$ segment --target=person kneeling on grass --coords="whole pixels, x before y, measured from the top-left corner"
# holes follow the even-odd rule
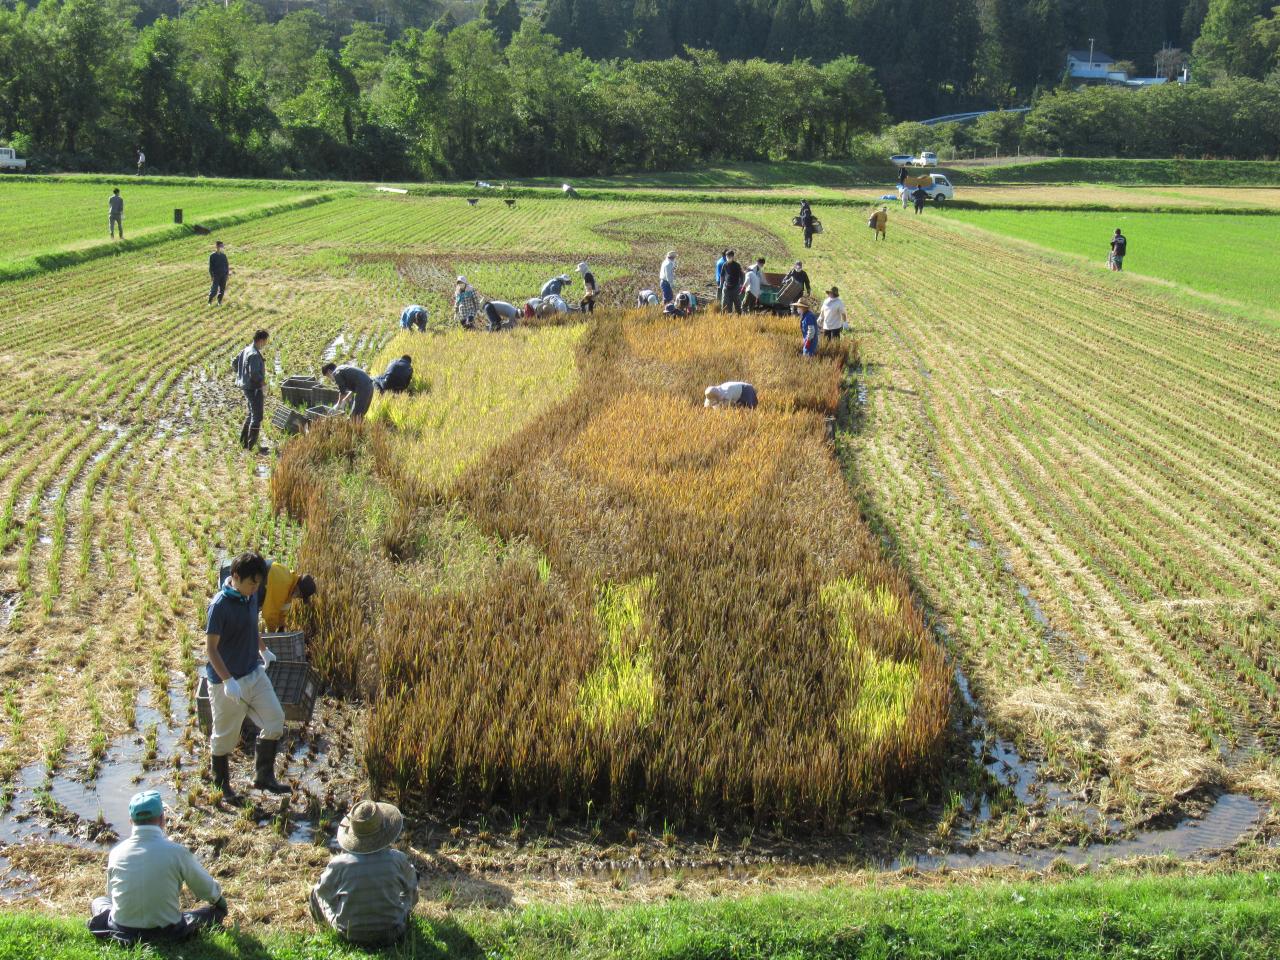
[[[329,925],[346,940],[363,945],[386,945],[400,939],[406,932],[410,916],[418,898],[418,874],[406,855],[392,846],[401,833],[403,821],[400,811],[392,804],[363,801],[355,805],[339,826],[336,839],[342,852],[332,857],[310,894],[310,910],[315,921]]]
[[[739,407],[754,409],[758,402],[756,390],[752,384],[738,381],[732,381],[709,387],[704,391],[704,406],[708,408],[727,407]]]
[[[185,847],[168,839],[164,834],[165,820],[162,796],[152,789],[135,794],[129,803],[132,834],[110,850],[107,873],[107,895],[93,900],[88,928],[97,938],[131,946],[140,942],[185,941],[204,927],[220,925],[227,914],[227,903],[218,884]],[[186,912],[180,910],[180,893],[184,884],[198,897],[211,905]]]
[[[413,375],[412,360],[411,356],[406,354],[390,363],[383,375],[373,379],[375,387],[379,392],[387,392],[398,393],[408,391],[411,384]]]
[[[375,388],[374,380],[363,370],[352,364],[346,364],[339,366],[332,362],[327,362],[321,368],[322,375],[329,377],[339,389],[340,395],[335,407],[340,408],[351,402],[350,416],[354,420],[362,420],[367,412],[373,399]]]
[[[258,591],[267,577],[267,562],[257,553],[245,552],[232,561],[230,573],[208,607],[206,631],[207,677],[212,717],[210,744],[213,782],[229,805],[238,805],[239,800],[232,787],[229,768],[230,756],[239,743],[241,727],[247,715],[260,730],[256,745],[256,773],[253,787],[277,794],[289,793],[291,788],[277,781],[274,771],[279,742],[284,730],[285,715],[264,668],[277,658],[262,641],[258,626],[259,614]]]

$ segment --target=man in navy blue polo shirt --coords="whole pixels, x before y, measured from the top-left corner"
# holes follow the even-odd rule
[[[230,755],[239,743],[241,727],[247,715],[261,730],[256,745],[256,774],[253,787],[279,794],[291,792],[289,787],[277,782],[274,771],[279,739],[284,730],[284,714],[264,667],[276,658],[261,640],[258,627],[259,613],[258,591],[267,576],[266,562],[259,554],[246,552],[232,560],[230,574],[209,605],[206,630],[207,667],[212,717],[211,745],[213,781],[230,805],[240,802],[232,789],[229,767]]]

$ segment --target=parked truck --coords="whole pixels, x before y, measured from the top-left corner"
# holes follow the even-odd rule
[[[26,170],[27,160],[18,157],[14,148],[0,146],[0,169],[6,172]]]

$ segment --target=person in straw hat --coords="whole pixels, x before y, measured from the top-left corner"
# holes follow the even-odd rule
[[[318,922],[326,923],[346,940],[365,945],[384,945],[400,939],[406,932],[410,915],[418,899],[417,872],[406,855],[392,846],[401,833],[404,819],[395,805],[365,800],[356,804],[340,824],[336,838],[343,852],[332,857],[310,895],[311,914]]]

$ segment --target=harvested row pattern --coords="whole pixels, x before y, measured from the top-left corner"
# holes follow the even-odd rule
[[[860,244],[853,224],[833,255],[856,253],[863,267],[848,279],[869,335],[864,431],[851,442],[868,502],[949,626],[953,644],[995,717],[1041,746],[1060,769],[1110,774],[1115,799],[1129,792],[1157,803],[1228,776],[1220,762],[1265,761],[1280,728],[1275,639],[1280,505],[1273,494],[1279,478],[1276,335],[1252,324],[1182,307],[1130,279],[1047,263],[983,234],[895,217],[887,245]]]
[[[246,225],[226,233],[234,272],[226,306],[206,307],[208,240],[192,239],[3,285],[0,346],[12,370],[0,407],[0,584],[5,613],[0,628],[0,691],[21,723],[0,738],[0,796],[18,768],[39,757],[53,767],[70,757],[93,761],[109,741],[131,726],[139,692],[168,690],[178,670],[189,685],[200,650],[202,617],[212,570],[220,556],[248,545],[290,560],[298,531],[271,510],[259,462],[244,456],[235,443],[244,401],[231,383],[229,361],[259,325],[272,330],[268,378],[316,370],[325,351],[370,363],[384,344],[405,292],[393,272],[370,278],[343,264],[325,278],[314,269],[314,250],[290,245],[290,217],[310,215],[308,210]]]
[[[304,518],[308,532],[302,553],[310,567],[358,570],[346,601],[316,607],[318,644],[328,651],[329,674],[372,696],[367,764],[374,783],[411,805],[504,803],[519,809],[579,809],[590,800],[623,814],[639,803],[690,819],[781,817],[826,823],[891,794],[934,753],[948,713],[950,677],[898,574],[880,558],[821,439],[821,416],[836,409],[845,352],[836,350],[809,364],[794,354],[792,322],[704,316],[686,326],[634,314],[601,314],[579,351],[579,389],[469,469],[450,490],[420,485],[414,459],[393,454],[407,444],[434,452],[430,423],[403,422],[408,438],[375,426],[364,435],[339,425],[290,446],[275,479],[276,501]],[[416,542],[471,541],[464,553],[476,572],[466,583],[424,583]],[[705,411],[701,388],[735,375],[751,378],[765,399],[755,413]],[[348,493],[360,474],[394,517],[372,552],[355,527],[368,508]],[[386,560],[397,560],[409,572],[388,577]],[[491,547],[475,549],[476,530]]]

